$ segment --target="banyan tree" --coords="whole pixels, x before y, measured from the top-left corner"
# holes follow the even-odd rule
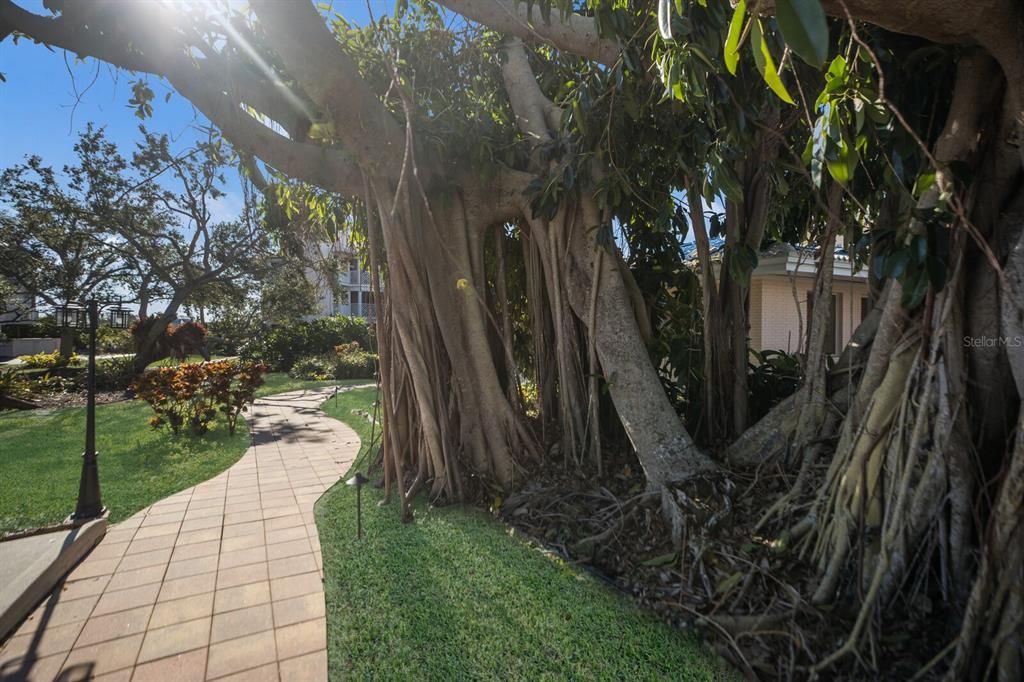
[[[201,111],[237,149],[254,181],[276,183],[278,198],[294,184],[352,199],[375,277],[384,441],[382,464],[386,489],[404,516],[417,493],[448,503],[516,489],[549,459],[599,473],[607,455],[601,433],[611,429],[624,433],[670,536],[680,545],[699,532],[685,502],[712,490],[712,508],[729,507],[756,472],[779,472],[787,487],[759,497],[755,540],[799,560],[810,575],[758,614],[730,610],[731,587],[704,617],[736,639],[779,636],[803,675],[885,673],[877,639],[927,597],[941,599],[948,639],[924,652],[922,675],[952,679],[1021,679],[1024,608],[1024,412],[1023,308],[1024,264],[1024,7],[1013,0],[892,2],[880,0],[783,0],[731,4],[722,0],[446,0],[407,7],[362,29],[306,0],[253,0],[245,10],[230,3],[46,2],[48,17],[0,0],[0,38],[19,36],[166,82]],[[826,353],[827,305],[816,306],[805,337],[802,386],[753,425],[747,406],[747,282],[763,240],[792,236],[817,245],[815,300],[829,300],[835,240],[842,234],[872,273],[874,307],[835,362]],[[675,223],[689,224],[698,251],[703,337],[703,443],[699,448],[667,396],[647,344],[659,326],[613,234],[616,227],[677,201],[686,204]],[[789,626],[813,613],[847,622],[844,637],[803,646]],[[727,240],[721,264],[709,258],[708,225]],[[536,414],[525,406],[519,384],[526,377],[537,384]],[[688,556],[705,571],[708,556]]]

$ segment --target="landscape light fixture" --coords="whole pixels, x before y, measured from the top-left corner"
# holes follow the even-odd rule
[[[70,302],[56,308],[56,321],[59,327],[72,328],[84,328],[88,326],[87,309],[74,302]]]
[[[355,487],[357,492],[357,538],[362,539],[361,512],[361,488],[371,480],[365,477],[361,473],[357,472],[355,476],[346,481],[347,485]]]
[[[110,327],[120,329],[125,329],[130,326],[132,313],[130,309],[121,307],[120,303],[112,307],[107,312],[107,317]]]
[[[75,327],[87,327],[89,331],[89,354],[87,374],[86,437],[78,499],[75,510],[71,518],[76,521],[87,520],[101,516],[105,512],[101,498],[95,440],[96,366],[97,332],[100,314],[100,303],[95,300],[89,300],[84,307],[71,304],[58,308],[57,317],[62,326]],[[131,316],[130,311],[123,308],[119,302],[110,309],[108,318],[111,326],[117,328],[128,328]]]

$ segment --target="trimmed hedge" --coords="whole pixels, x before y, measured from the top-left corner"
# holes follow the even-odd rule
[[[299,358],[314,356],[332,356],[335,346],[356,342],[363,348],[371,347],[371,330],[365,319],[336,315],[274,328],[247,342],[240,349],[240,356],[245,360],[265,362],[274,371],[289,372]]]

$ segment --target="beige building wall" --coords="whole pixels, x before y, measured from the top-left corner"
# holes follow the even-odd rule
[[[750,347],[757,350],[783,350],[791,353],[802,351],[808,323],[808,295],[814,287],[814,276],[802,274],[791,276],[780,275],[760,276],[755,275],[751,280],[750,303]],[[834,353],[840,353],[861,320],[863,302],[868,296],[867,282],[863,280],[842,280],[837,278],[833,283],[833,294],[836,299],[837,310],[836,323],[836,347],[830,350]]]

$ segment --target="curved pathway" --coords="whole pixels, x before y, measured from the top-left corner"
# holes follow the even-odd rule
[[[173,681],[223,680],[316,682],[327,678],[325,611],[321,552],[313,515],[313,503],[348,470],[360,447],[358,436],[346,425],[321,413],[319,405],[334,392],[330,389],[286,393],[257,400],[248,417],[254,443],[235,465],[214,478],[165,499],[110,528],[101,542],[0,650],[0,681],[35,680]]]

